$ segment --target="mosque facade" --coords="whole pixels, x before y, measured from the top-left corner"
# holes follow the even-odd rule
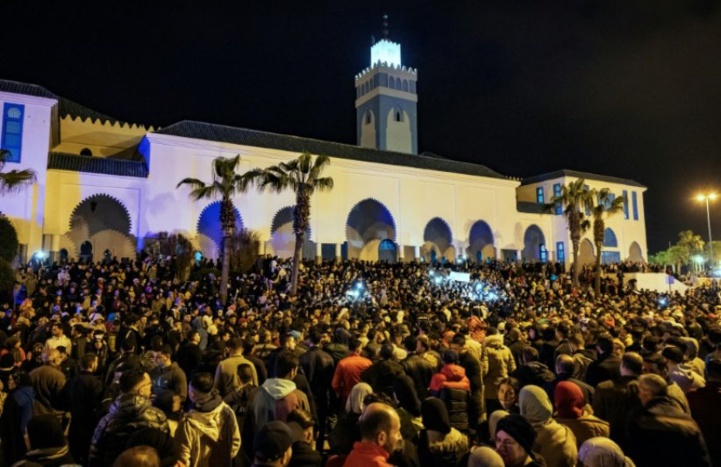
[[[131,257],[160,232],[184,233],[205,256],[217,258],[221,238],[218,201],[191,201],[187,188],[175,188],[186,176],[210,181],[213,159],[241,155],[241,171],[266,167],[297,158],[302,151],[330,156],[331,162],[326,174],[335,180],[334,190],[312,195],[310,235],[302,251],[306,258],[406,261],[459,260],[480,261],[489,257],[511,261],[560,261],[570,265],[571,247],[566,221],[560,211],[543,209],[564,184],[583,177],[590,188],[607,188],[626,199],[623,212],[608,219],[602,261],[645,260],[647,251],[643,197],[646,187],[632,180],[562,169],[521,180],[499,174],[486,166],[450,160],[430,153],[417,153],[417,70],[402,64],[400,45],[384,38],[372,46],[370,65],[355,76],[357,127],[357,146],[194,121],[183,121],[158,129],[120,121],[58,96],[38,85],[0,80],[0,147],[11,151],[4,170],[32,168],[38,176],[34,185],[0,197],[0,212],[11,220],[21,244],[20,258],[25,261],[40,251],[54,258],[100,258],[106,250],[117,257]],[[265,194],[252,190],[235,198],[237,226],[257,232],[261,239],[260,253],[289,257],[293,251],[292,217],[293,193]],[[582,241],[580,262],[593,262],[597,253],[588,233]]]

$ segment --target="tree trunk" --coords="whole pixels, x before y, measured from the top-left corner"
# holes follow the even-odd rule
[[[580,241],[572,241],[572,254],[573,258],[572,271],[572,284],[574,288],[578,288],[579,284],[579,277],[580,271],[578,263],[578,253]]]
[[[601,272],[601,253],[602,243],[596,243],[596,252],[597,250],[595,273],[595,286],[594,288],[596,297],[597,300],[600,294]]]
[[[296,295],[298,286],[299,266],[301,259],[301,255],[302,249],[305,239],[305,231],[299,235],[296,235],[295,248],[294,247],[293,266],[291,280],[291,295]]]
[[[225,234],[223,238],[222,267],[221,271],[220,292],[220,297],[224,307],[226,305],[228,284],[229,280],[230,258],[230,250],[231,236],[226,234]]]
[[[299,281],[299,267],[302,256],[301,252],[306,236],[309,224],[310,210],[310,192],[306,187],[302,186],[296,190],[296,202],[293,214],[293,229],[296,240],[294,251],[293,264],[293,268],[291,280],[291,295],[296,295]]]

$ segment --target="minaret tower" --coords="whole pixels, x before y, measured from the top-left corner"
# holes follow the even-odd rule
[[[406,153],[417,154],[417,70],[401,65],[401,44],[388,40],[388,15],[383,15],[384,38],[372,44],[370,66],[355,76],[357,121],[357,142],[359,146]]]

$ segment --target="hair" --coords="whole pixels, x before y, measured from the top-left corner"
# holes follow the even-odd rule
[[[453,337],[451,341],[452,344],[455,344],[460,346],[463,347],[466,345],[466,339],[464,335],[459,333],[456,333]]]
[[[53,349],[51,348],[44,351],[43,350],[42,357],[42,361],[46,364],[50,362],[50,361],[59,357],[60,353],[57,349]]]
[[[537,349],[531,346],[528,346],[523,348],[522,353],[523,359],[525,362],[529,362],[538,361],[539,357],[539,353]]]
[[[662,356],[655,354],[651,355],[648,355],[643,358],[643,362],[654,364],[657,366],[660,371],[664,372],[667,368],[666,362]]]
[[[248,383],[252,381],[252,369],[251,364],[243,363],[237,366],[237,374],[239,378],[242,383]]]
[[[408,335],[403,341],[403,345],[406,351],[412,352],[416,350],[416,345],[417,339],[416,337],[412,335]]]
[[[255,342],[252,338],[248,338],[244,340],[242,345],[243,349],[243,354],[248,355],[251,353],[255,346]]]
[[[205,372],[197,372],[193,374],[191,379],[190,384],[195,391],[203,393],[209,393],[213,390],[214,384],[214,377],[211,373]]]
[[[123,372],[119,380],[120,391],[123,393],[130,393],[135,387],[139,383],[144,380],[146,373],[144,369],[139,368],[136,368]]]
[[[392,422],[392,417],[390,413],[391,407],[389,406],[383,409],[373,410],[361,416],[359,423],[362,438],[368,440],[375,439],[376,435],[381,432],[388,432],[391,430]]]
[[[122,344],[121,347],[121,351],[124,353],[134,352],[136,345],[135,339],[125,339]]]
[[[159,456],[155,448],[148,446],[136,446],[127,449],[121,453],[112,465],[112,467],[161,467]]]
[[[572,356],[565,354],[560,354],[556,359],[556,370],[560,373],[573,374],[575,367],[575,361]]]
[[[297,408],[289,413],[287,417],[286,423],[297,422],[304,430],[315,425],[315,422],[312,416],[309,412],[301,408]]]
[[[564,339],[568,338],[571,332],[571,327],[567,324],[562,322],[557,326],[556,331],[559,335],[561,335]]]
[[[171,358],[172,358],[173,352],[173,348],[168,344],[166,344],[156,351],[158,352]]]
[[[350,351],[357,351],[362,346],[362,342],[357,338],[351,338],[348,344],[348,347]]]
[[[79,363],[81,368],[84,370],[89,370],[92,366],[94,362],[98,359],[98,356],[94,353],[89,352],[84,354],[81,358]]]
[[[420,342],[421,345],[426,351],[430,349],[431,346],[428,337],[424,335],[416,337],[416,342]]]
[[[295,369],[299,366],[299,360],[297,356],[291,351],[287,350],[283,350],[278,353],[275,362],[274,369],[274,373],[276,377],[284,377],[288,375]]]
[[[643,374],[639,379],[639,384],[643,386],[650,391],[657,397],[662,396],[667,394],[667,390],[668,386],[667,382],[660,376],[655,374]]]
[[[642,373],[643,365],[643,358],[638,353],[634,352],[627,352],[622,356],[621,361],[621,366],[635,375],[639,375]]]
[[[613,352],[614,343],[613,342],[613,337],[608,333],[604,333],[599,335],[597,341],[597,346],[600,350],[602,354],[607,354]]]
[[[382,345],[380,349],[380,358],[385,360],[392,359],[394,350],[394,347],[392,343],[388,341],[387,341],[382,344]]]
[[[515,392],[520,395],[521,385],[521,381],[514,377],[508,377],[501,380],[498,386],[500,388],[501,385],[508,385],[514,388]]]
[[[721,377],[721,360],[714,358],[710,358],[706,363],[706,368],[708,379],[713,378],[718,381]]]

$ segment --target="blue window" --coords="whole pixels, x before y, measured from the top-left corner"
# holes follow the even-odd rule
[[[548,259],[548,252],[545,246],[545,244],[540,244],[539,248],[540,252],[540,260],[542,263],[546,263]]]
[[[540,204],[545,204],[544,193],[543,187],[538,187],[537,190],[537,203]]]
[[[10,155],[6,158],[6,162],[21,162],[22,136],[24,109],[24,105],[17,104],[5,103],[3,110],[2,137],[0,144],[1,148],[10,151]]]
[[[606,247],[611,247],[615,248],[618,247],[618,243],[617,238],[615,234],[612,229],[608,228],[606,228],[604,232],[603,242],[603,246]]]
[[[615,199],[615,194],[610,192],[608,196],[606,208],[609,209]]]
[[[628,192],[627,190],[623,190],[624,203],[623,208],[624,215],[624,219],[628,220],[629,218]]]
[[[638,208],[637,199],[637,192],[633,191],[635,192],[632,192],[632,199],[633,219],[635,220],[639,220]]]
[[[562,194],[562,190],[560,182],[553,185],[554,198],[560,198]],[[563,212],[563,207],[561,203],[562,202],[556,201],[555,204],[555,214],[560,216]]]
[[[557,242],[556,250],[557,254],[556,254],[558,263],[559,262],[565,262],[565,247],[563,242]]]

